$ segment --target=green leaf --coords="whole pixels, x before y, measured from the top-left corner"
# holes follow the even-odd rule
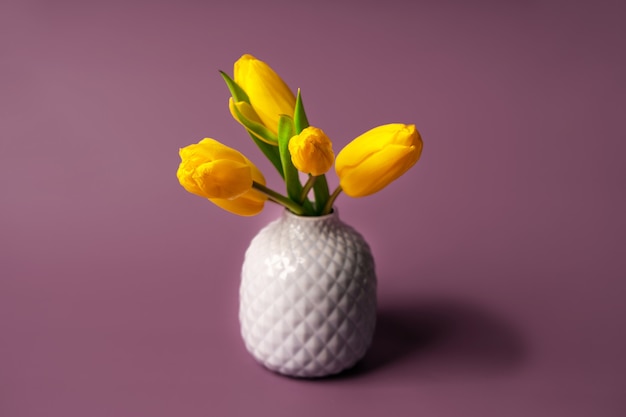
[[[222,71],[219,71],[225,82],[232,96],[235,101],[243,101],[249,104],[251,103],[247,94],[235,81],[231,79],[229,75]]]
[[[298,88],[294,114],[294,122],[295,126],[296,134],[300,134],[303,130],[309,126],[309,124],[304,108],[301,96],[301,92]]]
[[[263,141],[258,138],[253,134],[248,132],[250,136],[262,152],[264,154],[277,170],[280,175],[284,180],[285,176],[278,147],[269,144]]]
[[[279,120],[278,129],[278,148],[280,153],[280,157],[283,169],[287,192],[288,197],[293,201],[298,201],[302,188],[299,178],[298,172],[291,160],[291,156],[288,147],[289,140],[290,140],[294,133],[294,128],[293,121],[288,115],[281,115]]]

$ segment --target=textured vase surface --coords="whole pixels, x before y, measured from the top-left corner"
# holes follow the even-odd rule
[[[319,377],[334,374],[351,367],[364,356],[372,340],[376,319],[376,278],[373,258],[369,246],[360,234],[340,220],[336,212],[323,217],[300,217],[285,211],[280,218],[270,223],[255,236],[246,252],[242,270],[239,316],[242,334],[247,350],[264,366],[276,372],[295,377]]]

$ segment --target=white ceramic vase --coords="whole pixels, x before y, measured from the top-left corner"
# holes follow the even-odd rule
[[[320,217],[300,217],[285,211],[280,218],[270,223],[255,236],[246,252],[242,270],[239,315],[242,335],[247,349],[262,365],[278,373],[296,377],[320,377],[335,374],[351,367],[364,356],[372,340],[376,319],[376,280],[374,263],[369,246],[360,234],[340,220],[336,211],[329,215]]]

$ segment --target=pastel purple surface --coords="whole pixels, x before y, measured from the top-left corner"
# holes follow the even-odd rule
[[[626,108],[624,7],[616,2],[563,2],[347,1],[161,1],[55,2],[7,0],[0,7],[0,417],[321,416],[622,416],[626,414],[626,220],[624,112]],[[339,198],[340,217],[361,232],[373,248],[379,282],[379,324],[372,349],[361,364],[341,377],[312,381],[285,378],[260,368],[244,348],[237,319],[239,276],[244,250],[257,231],[281,212],[272,205],[256,218],[238,218],[183,190],[177,182],[178,148],[211,136],[241,150],[265,172],[269,185],[280,186],[276,174],[227,111],[228,92],[217,70],[232,72],[232,63],[245,52],[269,62],[294,89],[301,87],[310,121],[333,138],[335,151],[372,126],[392,122],[415,123],[425,140],[422,160],[406,175],[376,195],[361,199]]]

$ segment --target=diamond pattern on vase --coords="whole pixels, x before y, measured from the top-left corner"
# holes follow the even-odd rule
[[[372,340],[376,318],[376,280],[374,263],[369,247],[360,234],[340,220],[336,213],[321,217],[301,217],[285,212],[282,217],[269,224],[256,235],[246,252],[242,272],[239,315],[242,335],[248,351],[262,364],[273,371],[296,377],[318,377],[337,373],[352,366],[364,356]]]

